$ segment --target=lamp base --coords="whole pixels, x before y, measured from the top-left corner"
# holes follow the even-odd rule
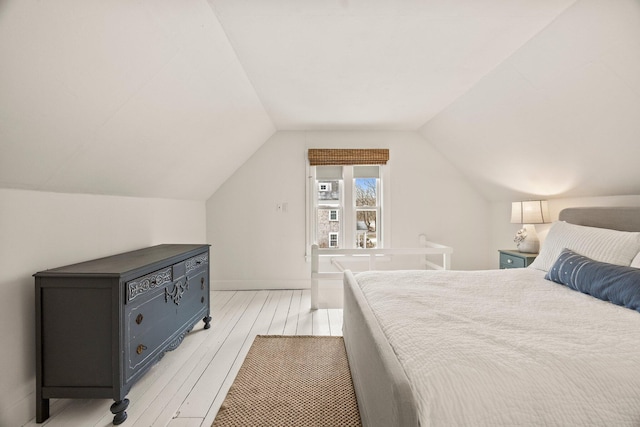
[[[517,245],[517,250],[518,248],[519,252],[526,253],[538,253],[539,251],[539,241],[526,241],[526,240]]]
[[[517,248],[520,252],[525,253],[538,253],[539,251],[540,243],[537,234],[533,225],[524,225],[522,229],[519,231],[514,240],[517,244]]]

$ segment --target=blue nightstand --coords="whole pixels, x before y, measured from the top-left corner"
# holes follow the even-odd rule
[[[524,268],[530,265],[534,261],[538,254],[520,252],[516,250],[499,250],[500,258],[500,269],[515,268]]]

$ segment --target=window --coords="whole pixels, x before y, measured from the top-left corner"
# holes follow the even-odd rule
[[[386,168],[383,164],[327,165],[318,165],[310,164],[308,193],[309,213],[307,224],[309,245],[316,244],[321,248],[384,248],[384,187]]]
[[[308,154],[309,164],[308,201],[307,236],[309,248],[314,243],[323,248],[384,248],[384,233],[389,231],[384,227],[385,216],[384,207],[386,175],[389,171],[385,166],[389,158],[389,149],[309,149]]]

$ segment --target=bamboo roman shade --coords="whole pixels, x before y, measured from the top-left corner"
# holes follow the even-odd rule
[[[319,166],[328,165],[332,166],[345,165],[385,165],[389,159],[389,149],[308,149],[308,158],[311,166]]]

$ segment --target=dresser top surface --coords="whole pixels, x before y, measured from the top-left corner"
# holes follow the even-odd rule
[[[55,276],[72,274],[105,275],[121,275],[144,267],[162,262],[183,254],[186,258],[208,250],[210,245],[206,244],[163,244],[154,246],[74,264],[43,271],[36,273],[35,277]]]

